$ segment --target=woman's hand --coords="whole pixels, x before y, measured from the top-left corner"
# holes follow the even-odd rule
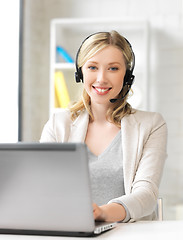
[[[95,203],[93,203],[93,215],[95,220],[100,221],[105,221],[106,217],[103,209],[100,207]]]
[[[126,216],[126,212],[123,206],[117,203],[112,203],[105,205],[99,206],[95,203],[93,203],[93,215],[95,220],[100,221],[118,221],[122,221]]]

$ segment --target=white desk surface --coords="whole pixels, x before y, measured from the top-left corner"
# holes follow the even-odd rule
[[[168,239],[183,240],[183,221],[154,221],[152,222],[148,221],[142,222],[138,221],[140,222],[130,223],[122,223],[118,224],[115,228],[98,236],[93,238],[89,237],[90,238],[80,237],[82,238],[74,237],[61,237],[41,236],[19,235],[0,235],[0,240],[64,240],[62,239],[69,240],[83,240],[88,239],[93,240],[91,239],[116,240],[161,240]]]

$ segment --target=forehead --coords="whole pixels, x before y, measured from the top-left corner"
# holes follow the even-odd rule
[[[85,62],[87,62],[91,61],[104,62],[114,62],[125,63],[124,57],[122,51],[116,47],[112,46],[108,46],[100,50],[96,53],[90,58]]]

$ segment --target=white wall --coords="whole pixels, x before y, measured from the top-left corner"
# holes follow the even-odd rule
[[[25,86],[26,96],[29,92],[29,99],[24,96],[25,104],[25,113],[30,107],[31,111],[25,117],[25,139],[37,138],[41,133],[42,127],[48,116],[49,57],[49,23],[52,18],[70,18],[101,17],[135,19],[143,19],[149,21],[150,31],[150,71],[149,78],[150,110],[162,113],[168,125],[169,136],[168,137],[168,154],[169,156],[167,160],[160,190],[160,194],[164,200],[164,219],[183,219],[183,213],[181,213],[183,204],[183,196],[182,192],[183,186],[183,113],[183,78],[183,0],[91,0],[43,0],[25,0],[27,3],[26,10],[29,16],[26,20],[27,25],[25,28],[26,41],[25,58],[31,68],[26,67],[29,71],[25,72]],[[32,96],[34,96],[34,103],[30,101]],[[36,57],[32,56],[35,50]],[[36,49],[31,48],[36,44]],[[43,51],[40,50],[43,45],[44,47]],[[31,77],[31,83],[27,79]],[[39,40],[39,35],[41,38],[41,43]],[[40,125],[38,129],[34,127]],[[33,74],[31,75],[30,68]],[[31,47],[29,52],[29,45]]]
[[[0,43],[0,100],[0,110],[1,114],[0,119],[0,142],[17,142],[18,138],[18,70],[19,38],[19,0],[8,0],[1,2],[0,13],[0,28],[1,32]]]

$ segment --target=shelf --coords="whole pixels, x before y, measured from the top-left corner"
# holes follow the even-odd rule
[[[67,69],[70,70],[68,69],[72,70],[75,69],[75,64],[71,63],[55,63],[54,65],[53,63],[53,68],[57,70]]]

